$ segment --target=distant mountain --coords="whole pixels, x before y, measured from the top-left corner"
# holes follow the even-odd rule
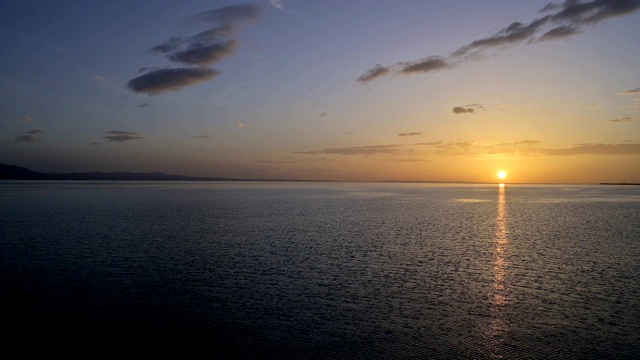
[[[207,177],[194,177],[182,175],[172,175],[158,172],[150,173],[139,173],[117,172],[106,173],[102,172],[72,173],[44,173],[36,172],[26,168],[13,165],[0,164],[0,179],[5,180],[121,180],[172,181],[223,181],[240,180],[238,179],[219,178]]]

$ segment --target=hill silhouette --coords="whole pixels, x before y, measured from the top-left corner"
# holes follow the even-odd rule
[[[131,180],[162,181],[220,181],[243,180],[237,179],[210,177],[195,177],[183,175],[172,175],[159,172],[147,173],[111,172],[58,173],[44,173],[38,172],[22,167],[14,165],[0,164],[0,179],[5,180]]]

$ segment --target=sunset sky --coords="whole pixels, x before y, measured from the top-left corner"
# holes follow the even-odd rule
[[[496,182],[498,170],[506,170],[508,183],[567,183],[640,182],[640,0],[523,1],[401,0],[397,1],[293,0],[244,2],[200,0],[81,1],[17,0],[0,2],[0,163],[19,165],[42,172],[129,171],[220,177],[276,179],[445,181]]]

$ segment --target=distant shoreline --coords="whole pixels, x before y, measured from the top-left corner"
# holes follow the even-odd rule
[[[640,183],[629,183],[624,182],[620,183],[599,183],[599,185],[640,185]]]
[[[53,173],[43,173],[34,171],[20,166],[12,165],[0,164],[0,180],[13,180],[18,181],[29,180],[33,181],[37,180],[80,181],[172,181],[203,182],[207,181],[216,182],[292,182],[310,183],[312,182],[331,183],[355,183],[360,182],[383,183],[414,183],[437,184],[497,184],[498,182],[442,181],[417,180],[413,181],[393,180],[360,180],[356,181],[334,180],[309,180],[287,179],[254,179],[232,178],[208,177],[199,177],[183,175],[175,175],[158,172],[148,173],[116,172]],[[594,183],[574,184],[536,183],[506,183],[514,185],[626,185],[640,185],[640,183],[618,182],[614,183],[610,182],[603,182],[598,184]]]

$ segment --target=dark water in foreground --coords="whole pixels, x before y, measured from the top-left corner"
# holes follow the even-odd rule
[[[636,358],[640,350],[640,187],[610,186],[566,186],[482,185],[249,183],[4,182],[0,184],[0,280],[3,309],[3,350],[23,355],[34,354],[91,357],[98,355],[208,355],[212,358],[299,359],[499,359]]]

